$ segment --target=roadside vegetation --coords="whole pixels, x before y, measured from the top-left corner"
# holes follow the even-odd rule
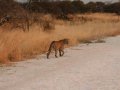
[[[44,1],[38,2],[33,2],[21,4],[16,2],[12,0],[1,0],[0,3],[0,56],[0,63],[5,63],[24,60],[28,58],[31,58],[37,55],[41,54],[46,53],[49,47],[49,44],[54,40],[59,40],[65,38],[69,38],[70,42],[69,46],[72,46],[81,43],[91,43],[91,40],[97,39],[99,43],[100,42],[105,42],[100,39],[108,36],[112,36],[119,35],[120,33],[120,18],[118,8],[120,8],[119,2],[110,4],[109,5],[101,2],[95,2],[97,3],[92,2],[85,4],[81,1],[70,1],[42,2]],[[97,8],[92,4],[96,4],[94,5],[101,4],[99,5],[103,8]],[[112,8],[113,10],[109,9]]]

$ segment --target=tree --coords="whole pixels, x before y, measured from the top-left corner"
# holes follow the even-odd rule
[[[96,3],[94,2],[90,2],[86,4],[86,10],[89,12],[96,12]]]
[[[77,0],[76,0],[72,2],[72,6],[74,7],[72,7],[74,11],[79,13],[80,12],[85,12],[84,5],[83,1]]]
[[[101,2],[96,2],[96,12],[103,12],[104,10],[105,3]]]

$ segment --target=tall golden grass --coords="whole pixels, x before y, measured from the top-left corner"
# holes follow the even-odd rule
[[[80,24],[82,23],[77,23],[77,25],[75,21],[66,22],[68,21],[57,20],[53,21],[57,23],[55,23],[55,30],[53,30],[50,32],[46,32],[42,31],[38,25],[35,25],[31,27],[29,32],[23,32],[19,30],[11,31],[2,31],[1,29],[0,36],[0,63],[7,63],[13,61],[20,61],[25,59],[26,58],[30,58],[36,55],[44,53],[48,50],[49,46],[49,45],[53,40],[57,40],[65,38],[69,38],[70,40],[70,46],[80,43],[79,41],[84,40],[89,40],[102,38],[108,36],[120,35],[120,21],[114,22],[110,21],[110,18],[108,20],[108,14],[94,14],[92,15],[86,17],[99,19],[98,21],[94,20],[87,22]],[[116,20],[118,19],[117,16],[109,14],[109,18],[110,17],[113,19],[111,20]],[[104,23],[103,21],[104,19]]]

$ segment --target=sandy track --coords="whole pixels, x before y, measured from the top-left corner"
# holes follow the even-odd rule
[[[52,58],[48,59],[47,60],[45,55],[39,56],[37,58],[17,63],[16,64],[15,66],[7,67],[0,67],[0,90],[120,90],[120,38],[118,35],[117,37],[111,38],[106,39],[106,43],[95,43],[88,45],[86,45],[82,44],[65,50],[65,55],[64,57],[56,58],[55,59],[53,55],[49,56]]]

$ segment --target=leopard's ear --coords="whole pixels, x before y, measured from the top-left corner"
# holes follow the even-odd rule
[[[67,38],[65,40],[69,42],[71,40]]]
[[[69,40],[68,39],[64,39],[64,42],[65,44],[69,44]]]
[[[66,40],[70,40],[67,38],[63,39]]]

